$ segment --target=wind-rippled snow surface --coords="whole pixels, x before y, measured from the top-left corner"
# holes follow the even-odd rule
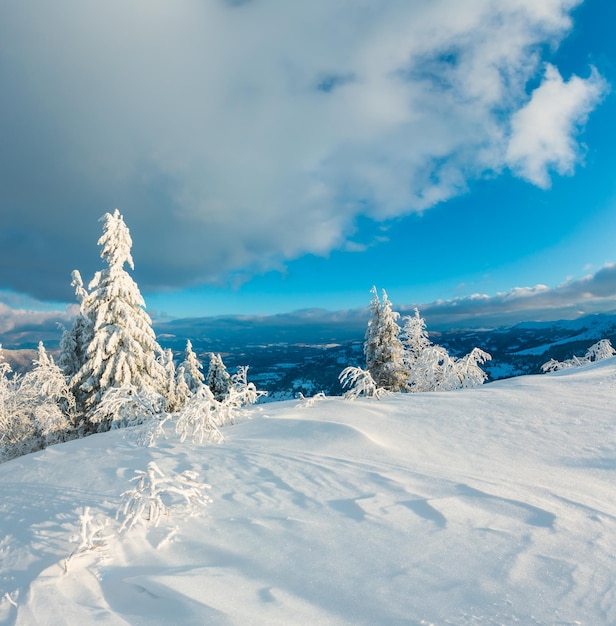
[[[380,401],[328,398],[302,408],[292,401],[253,408],[250,419],[224,429],[225,444],[190,446],[170,437],[153,448],[138,447],[129,431],[115,431],[64,444],[0,465],[0,621],[11,624],[259,625],[263,624],[446,625],[607,625],[616,623],[616,360],[609,359],[587,368],[497,382],[475,390],[392,396]],[[213,504],[188,516],[173,508],[157,527],[139,526],[119,535],[114,515],[136,469],[144,471],[151,460],[168,476],[192,469],[209,484]],[[86,505],[97,524],[110,520],[92,549],[79,551],[80,515]]]

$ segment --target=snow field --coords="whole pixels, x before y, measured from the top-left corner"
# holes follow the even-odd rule
[[[327,398],[305,407],[294,401],[252,407],[251,419],[223,429],[225,444],[194,446],[182,444],[172,435],[152,449],[138,446],[129,430],[108,432],[53,447],[0,465],[0,620],[9,624],[244,624],[475,625],[607,625],[616,623],[616,505],[614,497],[616,462],[616,359],[608,359],[586,368],[497,382],[475,389],[438,393],[391,395],[382,400]],[[144,470],[152,460],[169,476],[192,470],[211,486],[212,504],[189,514],[173,507],[157,527],[142,525],[120,534],[114,516],[136,470]],[[80,515],[86,505],[96,523],[108,521],[95,548],[78,552]]]

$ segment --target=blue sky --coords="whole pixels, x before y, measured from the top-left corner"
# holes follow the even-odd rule
[[[372,284],[385,288],[396,305],[440,312],[443,321],[449,309],[469,309],[466,324],[483,320],[481,307],[491,311],[492,320],[553,319],[616,309],[616,138],[616,45],[611,28],[616,21],[616,6],[609,0],[570,0],[491,2],[379,0],[297,3],[280,0],[214,1],[210,3],[128,2],[88,3],[60,0],[51,7],[41,0],[29,0],[0,7],[0,78],[4,87],[0,107],[0,212],[0,331],[20,318],[31,324],[72,302],[70,271],[78,267],[87,281],[99,266],[97,242],[102,214],[119,207],[132,233],[136,279],[155,318],[240,314],[278,314],[305,308],[352,309],[368,304]]]

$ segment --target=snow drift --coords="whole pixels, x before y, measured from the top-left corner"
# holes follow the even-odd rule
[[[477,389],[438,393],[393,395],[381,400],[328,398],[309,403],[285,402],[252,407],[249,420],[223,429],[224,445],[188,446],[171,437],[150,448],[138,446],[130,430],[108,432],[56,446],[0,465],[0,620],[10,624],[267,624],[554,625],[616,623],[616,508],[614,493],[616,465],[616,359],[610,358],[585,368],[492,383]],[[212,503],[204,507],[171,506],[158,525],[139,524],[121,534],[115,516],[132,478],[152,462],[169,477],[187,472],[210,484]]]

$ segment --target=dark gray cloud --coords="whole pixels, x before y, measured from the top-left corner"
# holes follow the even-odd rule
[[[354,0],[185,2],[152,1],[145,3],[28,0],[0,4],[0,215],[0,286],[48,299],[70,299],[70,270],[80,268],[86,280],[98,266],[99,216],[118,207],[134,235],[135,279],[145,291],[224,279],[231,271],[260,272],[307,253],[322,254],[344,246],[358,215],[384,219],[427,208],[462,191],[469,176],[510,166],[537,184],[546,184],[548,167],[568,172],[578,158],[574,137],[580,121],[599,100],[603,84],[598,74],[564,83],[554,68],[530,100],[524,89],[529,79],[541,73],[540,45],[559,41],[571,26],[568,14],[576,1],[555,0],[547,4],[516,0],[496,6],[492,0],[435,0],[429,3],[388,0],[378,4]],[[558,111],[560,123],[538,138],[546,148],[544,157],[536,157],[534,121],[554,105],[544,94],[555,87],[566,108]],[[433,70],[446,75],[441,82],[416,71],[426,58],[440,59]]]

